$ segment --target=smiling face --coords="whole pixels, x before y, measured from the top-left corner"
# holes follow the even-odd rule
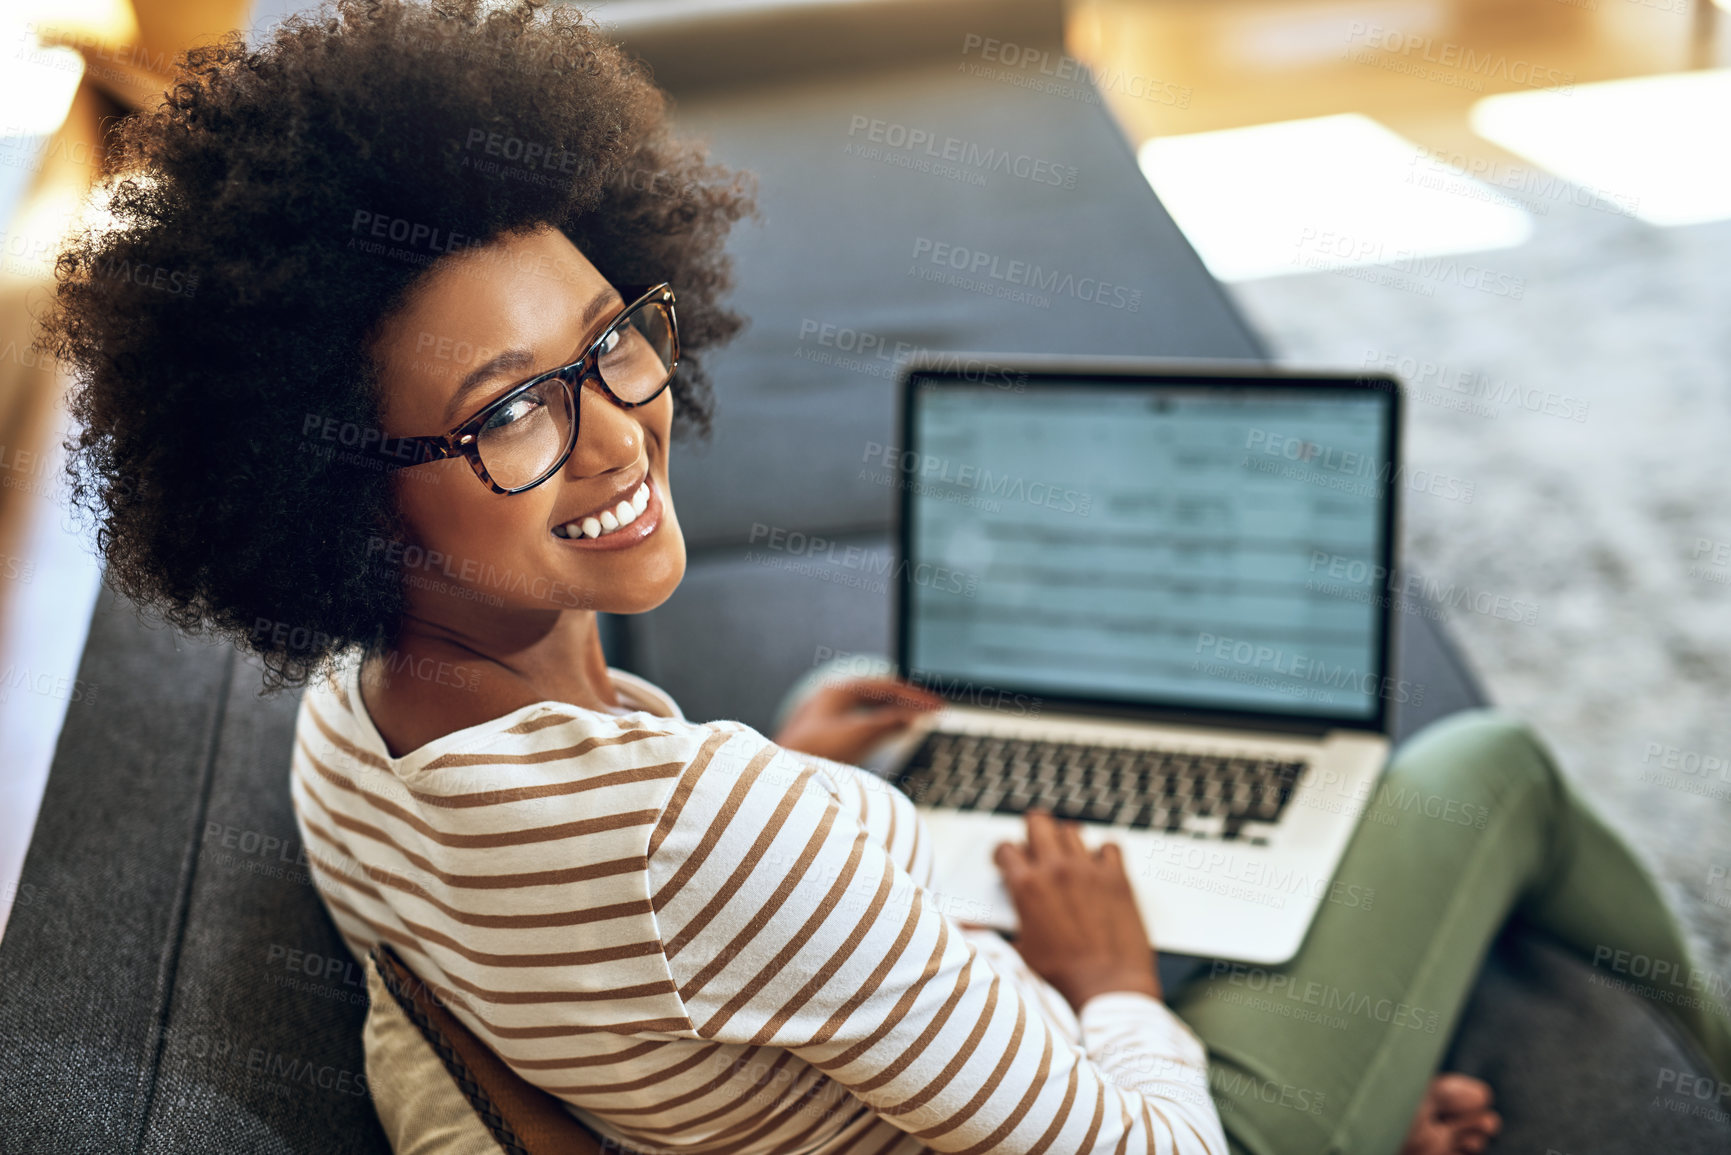
[[[668,450],[673,414],[672,389],[634,409],[622,409],[590,380],[577,399],[578,437],[564,467],[536,487],[509,496],[492,492],[460,457],[396,471],[392,483],[412,544],[398,558],[409,572],[407,595],[411,615],[481,637],[518,635],[527,621],[549,630],[561,610],[637,613],[655,608],[673,592],[684,574],[685,552],[668,486]],[[383,428],[389,437],[441,434],[535,374],[575,361],[627,303],[562,232],[547,228],[443,258],[382,328],[373,350],[383,380]]]

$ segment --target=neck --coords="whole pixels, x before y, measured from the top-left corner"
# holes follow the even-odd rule
[[[573,610],[488,611],[481,621],[463,615],[428,613],[424,607],[410,606],[387,658],[460,662],[480,675],[473,688],[488,702],[509,703],[500,712],[541,700],[563,701],[591,710],[620,704],[609,677],[594,612]]]

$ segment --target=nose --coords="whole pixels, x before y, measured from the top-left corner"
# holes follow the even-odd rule
[[[579,477],[592,477],[629,468],[641,459],[647,434],[641,416],[646,416],[649,407],[627,410],[613,403],[598,387],[591,383],[581,389],[576,399],[578,407],[578,436],[565,469]]]

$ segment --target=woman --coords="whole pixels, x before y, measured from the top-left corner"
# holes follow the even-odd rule
[[[112,225],[66,253],[48,340],[80,373],[74,470],[80,500],[99,516],[110,581],[185,629],[215,629],[258,655],[275,685],[305,685],[291,783],[301,829],[331,916],[357,955],[388,941],[513,1068],[626,1149],[761,1151],[1227,1151],[1403,1150],[1416,1154],[1482,1150],[1498,1123],[1483,1083],[1433,1073],[1479,959],[1510,909],[1586,952],[1605,945],[1687,963],[1683,941],[1651,882],[1517,725],[1464,718],[1414,744],[1388,773],[1489,815],[1484,830],[1365,823],[1340,874],[1376,879],[1373,911],[1327,904],[1300,956],[1273,974],[1217,966],[1165,1003],[1117,848],[1086,851],[1074,826],[1030,813],[1027,842],[997,851],[1022,928],[1016,943],[945,917],[930,900],[932,849],[906,796],[850,765],[936,700],[905,685],[869,680],[809,693],[773,743],[736,722],[692,723],[657,688],[605,665],[594,614],[646,612],[671,595],[685,568],[668,461],[675,424],[703,427],[709,406],[700,354],[740,325],[717,301],[729,282],[721,242],[750,204],[743,184],[668,136],[661,94],[570,10],[356,2],[321,20],[290,21],[255,53],[236,40],[192,53],[166,107],[121,125]],[[1258,994],[1336,987],[1352,1021],[1322,1029]],[[1722,1071],[1731,1068],[1724,1013],[1698,1008],[1680,1015]],[[140,265],[197,275],[196,299],[111,271]]]

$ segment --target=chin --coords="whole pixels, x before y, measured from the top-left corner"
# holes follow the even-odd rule
[[[647,556],[628,583],[630,588],[605,591],[597,600],[597,610],[617,614],[646,613],[659,607],[673,595],[683,578],[686,564],[686,552],[676,522],[669,516],[657,531],[657,541],[644,543],[654,548],[654,553]]]

